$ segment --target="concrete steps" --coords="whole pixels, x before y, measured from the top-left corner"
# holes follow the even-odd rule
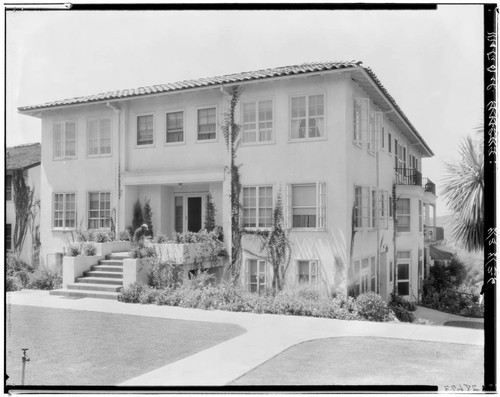
[[[87,297],[105,299],[117,299],[119,293],[123,287],[123,259],[130,257],[128,252],[123,253],[114,253],[106,256],[107,259],[99,260],[98,265],[91,266],[91,270],[84,272],[84,276],[76,279],[74,284],[68,284],[66,288],[50,291],[50,295],[54,295],[79,298]]]

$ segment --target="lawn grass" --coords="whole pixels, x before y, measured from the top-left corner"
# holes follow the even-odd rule
[[[186,357],[244,333],[244,329],[236,325],[165,319],[137,316],[13,305],[9,305],[7,312],[6,363],[7,385],[21,385],[21,348],[29,348],[27,353],[30,360],[26,365],[25,385],[38,385],[88,386],[115,385],[170,363]]]
[[[484,323],[479,322],[465,321],[449,321],[444,323],[445,326],[461,327],[466,328],[480,329],[484,329]]]
[[[483,382],[483,348],[478,346],[384,338],[364,337],[342,337],[316,340],[295,345],[277,356],[232,382],[232,385],[425,385],[440,386],[440,390],[444,390],[444,385],[473,384],[480,390]]]

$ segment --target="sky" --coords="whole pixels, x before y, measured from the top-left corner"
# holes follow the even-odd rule
[[[437,215],[449,213],[438,193],[445,174],[444,161],[456,160],[460,141],[482,122],[483,102],[483,28],[482,5],[467,5],[440,5],[437,10],[421,11],[369,11],[361,10],[339,11],[284,10],[272,11],[194,11],[24,11],[8,12],[6,20],[6,145],[10,146],[41,141],[41,123],[39,119],[17,113],[16,107],[115,90],[316,61],[360,61],[372,69],[436,155],[432,159],[424,159],[422,166],[423,174],[437,184]]]

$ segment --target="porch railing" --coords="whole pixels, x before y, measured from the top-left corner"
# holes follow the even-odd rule
[[[422,186],[422,174],[417,170],[409,168],[395,168],[396,176],[396,183],[399,185],[407,185]]]
[[[444,240],[444,230],[442,227],[428,226],[424,225],[424,241],[427,242],[435,242],[439,241]]]
[[[436,192],[436,188],[434,183],[428,178],[424,178],[424,184],[423,182],[424,191],[427,192],[433,193],[435,196]]]

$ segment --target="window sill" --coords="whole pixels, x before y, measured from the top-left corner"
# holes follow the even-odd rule
[[[53,232],[71,232],[76,231],[76,228],[51,228],[50,231]]]
[[[98,155],[87,155],[87,158],[91,159],[102,158],[109,158],[113,156],[113,155],[111,152],[110,154]]]
[[[60,161],[71,160],[75,160],[78,158],[75,156],[73,157],[67,157],[53,158],[53,161]]]
[[[326,136],[324,137],[306,138],[289,138],[288,143],[295,143],[308,142],[325,141],[327,140]]]
[[[239,147],[248,147],[257,146],[270,145],[274,145],[275,143],[275,141],[273,140],[271,141],[264,141],[256,142],[240,143]]]
[[[170,146],[181,146],[186,144],[185,139],[184,141],[172,142],[164,142],[163,146],[167,147]]]
[[[135,149],[141,149],[154,148],[155,146],[154,142],[153,144],[149,144],[139,145],[136,144],[134,145]]]
[[[200,144],[211,143],[216,143],[218,142],[218,138],[214,138],[216,139],[201,139],[203,140],[197,139],[196,141],[197,145],[199,142]]]
[[[292,227],[291,230],[293,232],[325,232],[328,230],[325,228],[304,228]]]

